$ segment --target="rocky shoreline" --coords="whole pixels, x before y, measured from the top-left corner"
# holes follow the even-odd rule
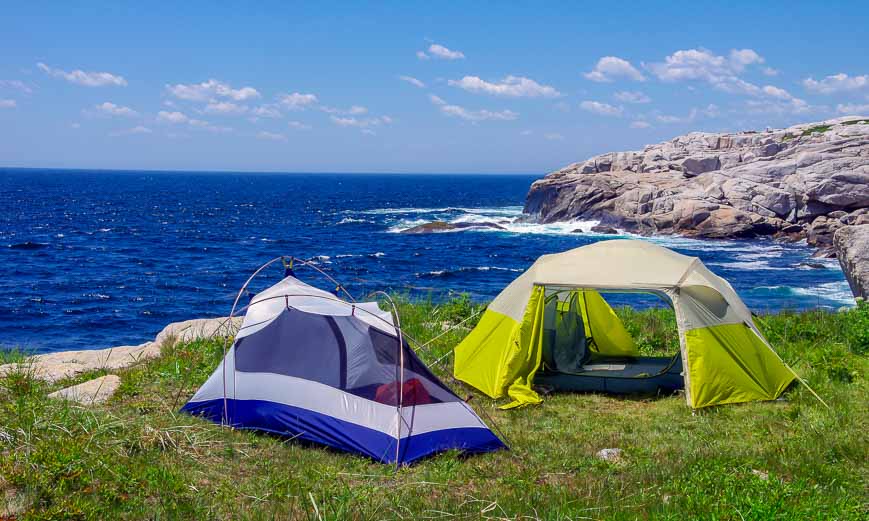
[[[634,151],[603,154],[562,168],[533,183],[528,193],[524,210],[530,218],[543,223],[577,220],[599,220],[601,225],[644,235],[678,235],[701,238],[738,238],[769,237],[790,241],[804,240],[817,249],[817,256],[857,259],[842,263],[853,288],[869,288],[865,254],[848,252],[862,247],[850,244],[853,234],[843,229],[869,224],[869,117],[852,116],[798,125],[784,129],[755,132],[725,133],[695,132]],[[834,238],[841,229],[841,238],[834,246]]]
[[[204,338],[232,336],[241,324],[241,317],[235,317],[230,321],[229,317],[207,319],[196,319],[168,324],[152,341],[134,346],[118,346],[105,349],[55,352],[31,356],[25,362],[0,365],[0,376],[19,370],[29,371],[34,377],[51,383],[74,377],[87,372],[102,370],[113,371],[129,367],[147,359],[159,356],[164,346],[175,342],[187,342]],[[121,382],[117,375],[109,374],[51,393],[52,397],[71,400],[86,405],[98,403],[109,398]]]

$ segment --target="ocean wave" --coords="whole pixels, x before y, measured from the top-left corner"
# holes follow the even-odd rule
[[[524,271],[523,269],[494,266],[479,266],[477,267],[462,267],[454,269],[435,270],[427,272],[419,273],[415,274],[417,278],[446,278],[458,276],[465,273],[474,272],[502,271],[519,273]]]
[[[753,261],[716,262],[709,262],[707,266],[716,266],[731,270],[759,270],[766,271],[789,270],[793,268],[787,267],[779,267],[771,266],[767,261],[759,260],[755,260]]]
[[[854,306],[855,302],[853,295],[846,281],[837,281],[833,282],[822,283],[809,288],[776,285],[774,286],[759,286],[748,291],[755,295],[768,295],[778,297],[791,297],[802,300],[814,298],[821,302],[828,302],[835,303],[839,305]]]
[[[369,220],[350,217],[346,217],[335,223],[338,225],[349,224],[372,223]]]

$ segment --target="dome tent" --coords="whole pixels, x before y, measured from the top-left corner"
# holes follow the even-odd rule
[[[526,271],[505,288],[489,306],[476,327],[456,348],[454,370],[455,377],[495,398],[508,394],[514,400],[508,407],[541,402],[532,387],[537,373],[553,363],[553,357],[566,351],[547,331],[553,308],[559,317],[571,316],[582,326],[569,331],[568,342],[579,351],[589,344],[589,354],[572,362],[573,370],[564,371],[562,379],[582,386],[584,377],[600,377],[608,369],[616,369],[624,386],[654,377],[683,378],[687,404],[694,409],[720,404],[776,399],[797,376],[777,355],[755,325],[750,312],[727,281],[714,274],[698,260],[642,240],[612,240],[599,242],[561,253],[542,256]],[[670,364],[659,364],[660,373],[648,374],[648,369],[630,371],[632,362],[638,361],[636,349],[614,312],[600,296],[599,291],[653,292],[669,301],[675,312],[681,350]],[[618,360],[620,364],[597,364],[593,369],[583,365],[587,360]],[[571,307],[571,302],[578,302],[573,313],[561,311]],[[555,338],[565,338],[562,326]],[[557,299],[554,309],[550,302]]]
[[[411,351],[391,313],[382,311],[376,302],[348,302],[289,276],[252,298],[238,333],[219,366],[181,411],[240,429],[250,429],[290,436],[367,456],[384,463],[407,464],[438,452],[455,449],[471,452],[485,452],[504,448],[504,444],[493,434],[472,409],[437,378]]]

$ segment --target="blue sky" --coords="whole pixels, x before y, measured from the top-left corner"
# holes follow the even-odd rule
[[[852,114],[869,115],[869,2],[668,2],[660,5],[611,2],[503,2],[261,3],[191,2],[165,4],[112,2],[2,2],[0,33],[0,166],[88,168],[345,172],[509,172],[542,173],[598,153],[639,148],[689,131],[759,129]]]

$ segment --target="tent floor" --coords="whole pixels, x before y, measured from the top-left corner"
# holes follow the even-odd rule
[[[645,357],[621,358],[596,358],[585,364],[582,371],[570,373],[542,370],[534,377],[534,384],[553,388],[559,390],[581,392],[599,392],[619,394],[673,392],[684,388],[684,379],[681,374],[682,368],[681,359],[674,361],[672,357]]]

